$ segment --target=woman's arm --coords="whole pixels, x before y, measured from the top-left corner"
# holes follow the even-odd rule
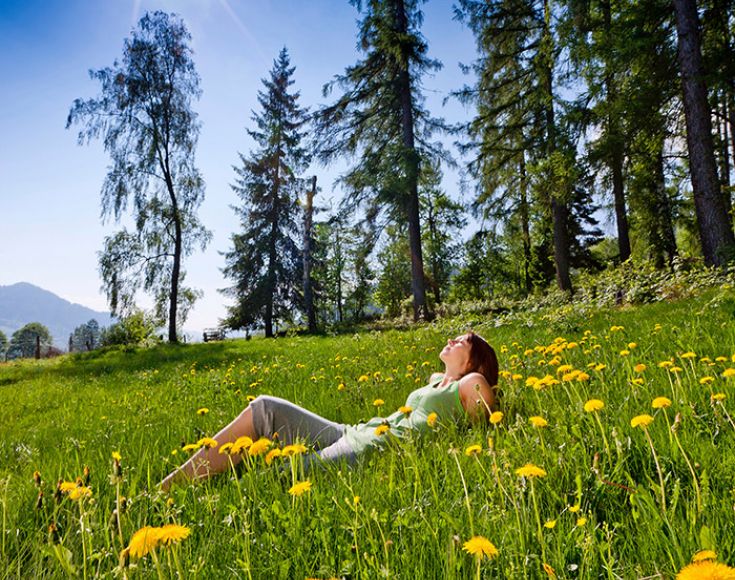
[[[488,419],[495,403],[495,395],[493,389],[482,374],[476,372],[472,372],[461,378],[459,383],[459,393],[461,402],[465,410],[473,422],[477,422]]]

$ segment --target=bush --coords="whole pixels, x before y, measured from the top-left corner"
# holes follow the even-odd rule
[[[137,311],[130,315],[102,330],[100,340],[102,346],[151,346],[161,341],[156,334],[159,325],[155,319],[141,311]]]

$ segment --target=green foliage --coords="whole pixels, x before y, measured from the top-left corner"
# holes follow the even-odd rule
[[[71,351],[91,351],[101,346],[101,333],[99,324],[94,318],[86,323],[77,327],[73,332],[71,338]]]
[[[157,334],[161,322],[141,310],[136,310],[127,316],[122,318],[108,327],[102,329],[99,340],[101,346],[151,346],[160,341]]]
[[[4,332],[3,333],[0,329],[0,358],[4,359],[5,355],[8,345],[8,341],[7,337]]]
[[[195,153],[200,125],[190,103],[201,94],[189,44],[191,37],[180,17],[160,12],[144,15],[124,45],[122,62],[115,61],[114,66],[90,72],[91,78],[101,83],[101,93],[97,98],[75,100],[68,117],[67,128],[80,123],[79,143],[101,138],[113,161],[102,188],[102,218],[117,221],[130,209],[134,230],[125,228],[107,237],[99,259],[101,273],[112,313],[125,315],[134,309],[136,293],[142,289],[153,296],[157,317],[168,320],[170,341],[177,341],[177,325],[183,322],[198,293],[182,286],[185,275],[181,261],[199,246],[203,251],[212,236],[199,221],[196,213],[204,198],[204,183],[195,165]]]
[[[27,324],[20,329],[13,333],[10,342],[8,346],[6,355],[8,359],[34,357],[36,352],[37,344],[40,345],[40,355],[44,356],[46,352],[52,344],[52,338],[49,331],[43,324],[36,322],[32,322]]]
[[[299,306],[302,268],[296,220],[299,215],[298,195],[305,182],[298,176],[307,166],[309,157],[301,142],[303,137],[302,127],[306,111],[298,106],[299,93],[289,93],[294,70],[285,47],[274,62],[269,78],[262,81],[266,90],[257,93],[262,112],[252,114],[256,129],[247,131],[259,148],[248,157],[240,154],[241,166],[235,168],[237,176],[233,189],[244,204],[236,210],[241,220],[242,232],[232,235],[233,248],[224,254],[226,263],[222,273],[235,284],[222,292],[236,300],[235,305],[229,307],[225,325],[233,329],[247,329],[264,322],[266,336],[272,336],[274,321],[293,321],[295,308]]]

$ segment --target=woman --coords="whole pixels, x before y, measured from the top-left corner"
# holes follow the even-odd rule
[[[434,373],[428,385],[412,392],[402,408],[386,418],[376,417],[365,423],[346,425],[332,422],[283,399],[270,396],[258,396],[242,413],[214,437],[219,446],[245,436],[254,440],[261,437],[272,439],[276,433],[280,441],[290,445],[298,438],[308,440],[317,450],[316,454],[306,458],[305,467],[312,461],[330,461],[345,459],[352,464],[358,455],[369,449],[382,447],[390,433],[400,437],[408,431],[422,431],[429,428],[427,421],[433,412],[442,421],[449,419],[458,420],[467,415],[474,422],[486,420],[497,402],[496,388],[498,376],[498,364],[495,352],[483,338],[471,331],[454,339],[449,339],[439,356],[445,367],[444,373]],[[228,469],[231,461],[239,462],[239,454],[229,457],[219,453],[217,448],[202,448],[161,482],[162,490],[167,491],[173,482],[188,479],[204,479]]]

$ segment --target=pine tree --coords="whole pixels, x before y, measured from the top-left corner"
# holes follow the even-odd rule
[[[299,93],[289,93],[294,70],[285,47],[274,62],[269,79],[262,80],[265,90],[257,93],[262,111],[251,116],[256,128],[248,131],[258,147],[247,157],[240,154],[241,165],[234,168],[237,175],[233,189],[241,199],[243,205],[236,209],[241,219],[242,231],[232,236],[233,248],[225,253],[226,265],[222,273],[235,284],[222,292],[236,300],[229,310],[225,324],[232,329],[249,329],[262,321],[267,338],[273,336],[274,323],[291,320],[294,309],[299,306],[302,278],[299,229],[300,213],[297,196],[305,184],[299,176],[308,164],[309,157],[302,143],[305,112],[298,104]]]
[[[427,46],[419,32],[421,21],[420,0],[350,0],[364,16],[360,24],[358,47],[366,56],[325,87],[325,97],[336,87],[343,89],[343,93],[334,104],[322,108],[318,113],[317,134],[321,159],[327,161],[345,155],[357,155],[357,164],[340,180],[347,190],[346,203],[353,207],[363,204],[371,210],[387,211],[395,220],[407,223],[411,262],[411,273],[414,314],[415,319],[432,317],[426,302],[419,208],[418,182],[421,163],[442,153],[440,145],[430,142],[433,131],[441,127],[442,123],[432,118],[422,104],[421,79],[426,72],[438,69],[440,64],[426,56]]]

